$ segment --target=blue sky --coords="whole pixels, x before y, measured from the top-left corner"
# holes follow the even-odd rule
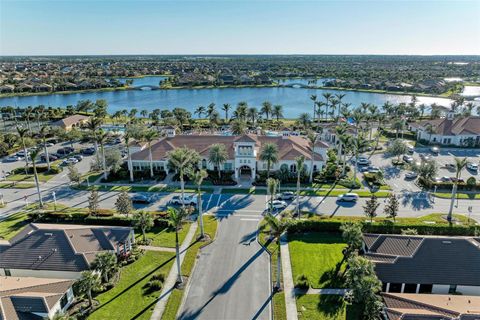
[[[480,0],[466,1],[292,1],[231,0],[219,1],[143,1],[116,1],[62,0],[50,1],[0,0],[0,55],[73,54],[308,54],[480,54]]]

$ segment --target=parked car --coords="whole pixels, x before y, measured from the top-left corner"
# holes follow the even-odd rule
[[[62,149],[64,149],[68,152],[70,153],[74,152],[74,148],[70,147],[65,147]]]
[[[295,195],[294,192],[286,191],[288,192],[284,192],[278,195],[277,198],[279,200],[290,200],[294,199]]]
[[[59,155],[64,156],[69,154],[73,152],[69,150],[71,149],[63,148],[61,148],[59,149],[55,152]]]
[[[72,157],[78,160],[78,161],[82,161],[83,160],[83,156],[81,155],[75,155]]]
[[[53,147],[54,145],[54,144],[50,142],[46,142],[45,144],[41,143],[38,145],[41,147]]]
[[[438,155],[440,151],[439,147],[435,146],[430,149],[431,151],[434,155]]]
[[[439,179],[443,182],[450,182],[451,180],[451,178],[447,176],[444,176]]]
[[[415,149],[414,148],[412,145],[407,144],[406,147],[407,145],[407,151],[409,154],[413,154]]]
[[[180,195],[176,195],[178,196],[172,196],[174,197],[170,200],[170,204],[175,205],[182,205],[182,204],[194,206],[197,205],[197,197],[194,195],[185,195],[182,200],[182,196]]]
[[[367,172],[369,171],[369,167],[365,166],[361,166],[360,168],[359,166],[359,171],[363,173]]]
[[[49,161],[54,161],[58,160],[58,157],[57,156],[53,154],[49,154],[48,157]],[[40,157],[41,161],[46,162],[47,159],[46,154],[42,154]]]
[[[418,176],[419,175],[415,172],[412,171],[408,172],[405,174],[405,179],[412,180],[412,179],[416,179]]]
[[[66,159],[62,162],[62,166],[63,165],[75,164],[79,162],[78,161],[76,158],[72,157],[70,158]]]
[[[359,157],[356,162],[358,162],[356,163],[360,166],[366,165],[369,165],[370,163],[369,159],[365,157]]]
[[[463,183],[465,182],[463,178],[459,178],[457,179],[456,177],[452,177],[449,179],[453,182]]]
[[[87,155],[91,155],[95,154],[95,148],[91,147],[87,148],[85,148],[80,151],[82,154]]]
[[[23,158],[16,155],[12,155],[12,156],[7,157],[3,159],[3,162],[15,162],[22,159]]]
[[[375,166],[370,166],[368,167],[367,168],[367,172],[370,173],[379,173],[381,171],[380,168],[379,168]]]
[[[431,160],[431,156],[430,156],[426,154],[420,154],[420,158],[424,161],[429,161]]]
[[[17,157],[21,157],[24,158],[26,153],[25,152],[24,150],[20,150],[22,151],[18,151],[16,154]],[[28,154],[28,151],[27,152]]]
[[[274,200],[271,205],[273,208],[274,209],[283,209],[287,207],[288,205],[285,201],[279,200]]]
[[[346,194],[339,195],[337,199],[338,201],[347,202],[356,202],[358,200],[359,196],[355,193],[344,193]]]
[[[478,164],[470,162],[468,162],[467,165],[467,169],[473,172],[477,173],[478,171]]]
[[[456,169],[454,164],[450,163],[449,163],[445,165],[445,168],[449,170],[450,171],[455,171]]]
[[[414,159],[412,156],[408,155],[404,155],[403,157],[403,161],[405,161],[407,163],[411,163],[415,160]]]
[[[138,203],[147,204],[151,203],[151,198],[145,195],[141,194],[134,194],[131,198],[132,203]]]

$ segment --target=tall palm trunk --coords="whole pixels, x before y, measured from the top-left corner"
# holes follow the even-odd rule
[[[51,167],[49,157],[48,149],[46,145],[46,139],[44,136],[43,139],[44,148],[46,159],[48,171],[52,170],[51,169]]]
[[[89,307],[92,307],[93,305],[93,303],[92,292],[90,288],[87,292],[87,294],[89,302]]]
[[[32,158],[32,165],[33,169],[34,177],[37,193],[39,200],[40,207],[43,207],[43,203],[40,190],[38,176],[35,162]]]
[[[200,238],[204,238],[204,231],[203,216],[202,207],[201,190],[199,186],[197,190],[198,196],[197,195],[198,201],[197,199],[198,207],[198,212],[199,218],[198,216],[199,221],[200,231]]]
[[[130,180],[130,182],[134,182],[133,168],[131,156],[130,151],[128,145],[127,147],[127,158],[128,164],[127,162],[129,172]]]
[[[449,210],[447,217],[448,222],[451,222],[453,218],[453,209],[455,201],[455,197],[457,192],[457,182],[456,182],[453,184],[451,196],[451,200]]]
[[[312,146],[311,159],[310,165],[310,169],[309,182],[312,183],[313,183],[313,178],[314,162],[314,146]]]
[[[299,169],[297,167],[297,184],[296,189],[297,187],[296,194],[296,212],[299,219],[300,217],[300,209],[299,205],[300,189],[300,175],[301,173]]]
[[[108,178],[108,174],[106,164],[105,151],[103,143],[101,143],[102,160],[103,169],[104,173],[104,179],[107,180]]]
[[[175,235],[176,247],[176,258],[177,270],[178,274],[177,281],[178,283],[182,283],[183,282],[181,270],[180,255],[179,244],[178,231],[178,227],[176,227]]]
[[[184,198],[185,200],[184,193],[185,193],[184,188],[184,180],[183,173],[184,173],[182,168],[181,167],[179,171],[180,177],[181,188],[181,192],[182,200],[181,198],[182,208],[185,209],[185,203]]]
[[[280,288],[280,282],[281,264],[281,251],[280,253],[281,245],[280,238],[279,236],[277,243],[278,241],[277,258],[277,265],[276,288]]]
[[[151,146],[149,142],[149,154],[150,170],[150,176],[153,180],[154,175],[153,168],[153,160]]]
[[[22,142],[24,154],[25,160],[25,174],[28,175],[28,163],[29,165],[28,158],[28,154],[24,139],[25,138],[22,138]]]

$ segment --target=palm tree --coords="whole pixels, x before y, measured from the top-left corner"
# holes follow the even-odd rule
[[[88,270],[89,271],[84,271],[81,273],[81,277],[77,282],[77,287],[80,293],[82,294],[86,294],[88,298],[89,302],[89,307],[92,307],[93,305],[92,291],[100,289],[101,283],[98,273]]]
[[[315,144],[316,144],[318,140],[318,136],[315,132],[311,131],[307,133],[307,139],[309,143],[311,154],[310,170],[309,175],[309,182],[312,183],[313,181],[314,160],[315,152],[314,153]]]
[[[227,104],[223,104],[222,109],[225,113],[225,122],[228,122],[229,118],[228,117],[228,113],[231,107],[230,104],[226,103]]]
[[[270,102],[266,101],[262,103],[262,107],[260,112],[265,115],[267,122],[269,119],[269,117],[272,112],[272,104]]]
[[[220,143],[216,144],[213,144],[210,149],[209,152],[209,162],[213,164],[213,165],[217,167],[217,169],[219,180],[221,177],[221,165],[227,161],[228,157],[228,156],[225,145]]]
[[[281,262],[281,254],[280,252],[281,238],[284,232],[288,229],[289,223],[287,220],[279,220],[270,213],[265,214],[265,219],[270,229],[270,234],[276,242],[278,247],[277,248],[277,276],[275,288],[276,290],[280,289],[280,284]]]
[[[102,156],[102,164],[104,175],[104,179],[107,180],[108,176],[108,172],[106,164],[105,150],[104,145],[107,141],[109,137],[109,133],[105,131],[101,130],[100,130],[97,135],[97,140],[99,145],[100,143],[100,148]]]
[[[128,129],[127,130],[123,137],[126,145],[127,157],[127,165],[129,173],[130,181],[132,184],[134,181],[134,176],[132,162],[131,155],[129,147],[130,140],[132,137],[131,131],[130,133]]]
[[[355,130],[355,142],[354,146],[355,158],[354,172],[353,177],[353,181],[356,181],[357,169],[357,164],[359,148],[359,139],[360,139],[358,135],[359,134],[358,130],[361,122],[363,118],[363,113],[358,109],[357,109],[352,113],[352,118],[354,122]]]
[[[327,92],[325,93],[322,94],[322,95],[325,99],[326,116],[325,120],[327,120],[327,116],[330,102],[332,98],[332,94]]]
[[[431,143],[432,133],[433,135],[436,131],[432,124],[428,123],[425,127],[426,132],[429,134],[429,143]]]
[[[144,133],[143,138],[144,141],[147,142],[149,153],[150,172],[150,176],[153,180],[154,177],[153,164],[152,147],[151,149],[152,143],[152,142],[158,138],[159,134],[157,130],[153,129],[149,129]]]
[[[202,116],[205,112],[206,111],[204,106],[199,106],[195,109],[194,114],[196,114],[197,115],[199,119],[203,117]]]
[[[183,282],[181,270],[180,256],[179,243],[178,232],[182,226],[183,222],[188,215],[188,212],[183,208],[177,209],[170,207],[167,209],[168,217],[168,221],[169,225],[175,229],[175,246],[176,252],[177,272],[178,274],[177,283],[181,284]]]
[[[247,128],[245,122],[240,119],[235,119],[231,124],[231,128],[232,134],[237,135],[241,135],[245,134]]]
[[[315,123],[316,110],[317,104],[317,95],[311,95],[310,98],[312,100],[313,104],[313,115],[312,120],[313,118],[313,123]]]
[[[343,105],[342,100],[345,96],[347,94],[341,93],[336,93],[335,96],[339,106],[338,111],[337,117],[338,116],[340,116],[340,107]]]
[[[453,184],[452,190],[451,201],[449,211],[447,218],[447,219],[450,223],[452,221],[453,213],[453,208],[455,200],[456,193],[457,191],[458,181],[461,175],[462,170],[466,167],[467,163],[467,159],[466,157],[462,159],[460,158],[455,157],[454,160],[455,160],[456,178]]]
[[[91,266],[94,270],[98,270],[100,272],[104,279],[105,283],[109,283],[109,275],[117,269],[117,257],[115,253],[106,251],[105,252],[101,252],[97,254]]]
[[[308,129],[310,126],[311,121],[310,118],[310,114],[308,113],[301,113],[299,116],[298,120],[299,124],[305,129]]]
[[[28,169],[28,154],[25,142],[25,138],[29,130],[26,128],[22,128],[17,126],[16,129],[21,141],[24,153],[26,167],[25,165],[25,174],[28,174],[27,167]]]
[[[279,180],[278,180],[274,178],[268,178],[266,182],[267,184],[267,188],[268,194],[270,194],[269,208],[269,212],[272,213],[273,213],[273,202],[275,198],[279,184]]]
[[[276,117],[276,119],[278,122],[280,118],[283,118],[283,106],[281,105],[275,105],[273,106],[272,117]]]
[[[154,225],[154,221],[151,213],[150,213],[143,211],[136,211],[133,216],[134,226],[142,231],[143,242],[146,243],[147,240],[146,235],[146,231]]]
[[[179,175],[181,186],[182,206],[184,209],[185,205],[183,200],[184,198],[184,174],[194,166],[198,164],[200,157],[198,153],[194,150],[186,147],[182,147],[173,150],[167,153],[167,157],[169,162],[169,166],[175,170]]]
[[[37,172],[36,163],[35,164],[38,154],[39,156],[39,149],[34,149],[30,151],[30,156],[31,158],[33,171],[35,183],[37,191],[37,194],[39,199],[39,203],[40,207],[43,207],[43,203],[42,199],[39,185],[39,181]]]
[[[297,174],[297,181],[296,200],[296,212],[298,217],[300,217],[300,208],[299,204],[300,192],[300,188],[301,176],[303,172],[304,166],[305,157],[303,155],[295,158]]]
[[[346,126],[344,125],[340,125],[335,127],[335,132],[337,139],[338,145],[339,143],[337,162],[337,166],[343,154],[343,148],[344,144],[342,139],[341,138],[346,132]]]
[[[207,178],[208,174],[206,170],[201,169],[193,173],[191,173],[191,178],[193,178],[194,183],[197,187],[197,200],[198,218],[200,229],[200,238],[203,239],[204,237],[204,227],[203,222],[202,205],[202,201],[201,197],[202,195],[201,190],[201,186],[205,178]]]
[[[235,114],[236,118],[242,121],[246,121],[246,117],[248,106],[246,102],[242,101],[243,102],[239,102],[235,111]]]
[[[98,163],[100,162],[98,150],[97,133],[98,130],[102,123],[102,121],[100,118],[92,117],[87,121],[86,128],[91,131],[92,136],[94,143],[97,164]]]
[[[210,103],[207,107],[206,112],[207,118],[210,118],[212,114],[216,112],[215,107],[215,103]]]
[[[279,155],[278,154],[278,146],[275,144],[271,143],[267,143],[263,145],[263,146],[260,153],[260,160],[267,163],[267,179],[269,178],[271,165],[277,163]]]
[[[255,125],[256,120],[258,116],[258,112],[257,108],[253,107],[252,107],[247,110],[247,115],[250,119],[253,127],[254,124]]]

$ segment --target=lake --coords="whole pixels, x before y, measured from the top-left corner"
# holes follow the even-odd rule
[[[266,87],[264,88],[233,88],[191,89],[149,90],[128,90],[101,92],[93,92],[15,97],[0,98],[0,106],[15,106],[19,107],[34,106],[42,104],[46,106],[59,107],[64,107],[68,105],[74,105],[80,100],[90,99],[91,100],[104,99],[108,101],[110,112],[133,108],[151,110],[157,108],[164,109],[168,108],[181,107],[193,112],[196,107],[200,105],[206,106],[212,102],[216,104],[219,111],[222,116],[221,105],[228,102],[233,108],[239,101],[246,101],[248,105],[260,108],[262,102],[269,101],[273,104],[281,104],[284,108],[284,118],[296,118],[301,112],[311,112],[312,108],[311,95],[316,94],[319,100],[323,99],[322,93],[329,92],[333,94],[338,93],[345,93],[343,101],[351,103],[353,108],[364,102],[380,106],[388,101],[394,104],[410,101],[411,97],[406,95],[385,94],[362,92],[316,89],[281,87]],[[418,97],[419,104],[424,103],[428,105],[435,103],[448,107],[452,100],[446,98],[426,97]],[[157,85],[163,77],[155,77],[134,78],[134,86],[145,85]],[[289,79],[289,84],[298,80]]]

